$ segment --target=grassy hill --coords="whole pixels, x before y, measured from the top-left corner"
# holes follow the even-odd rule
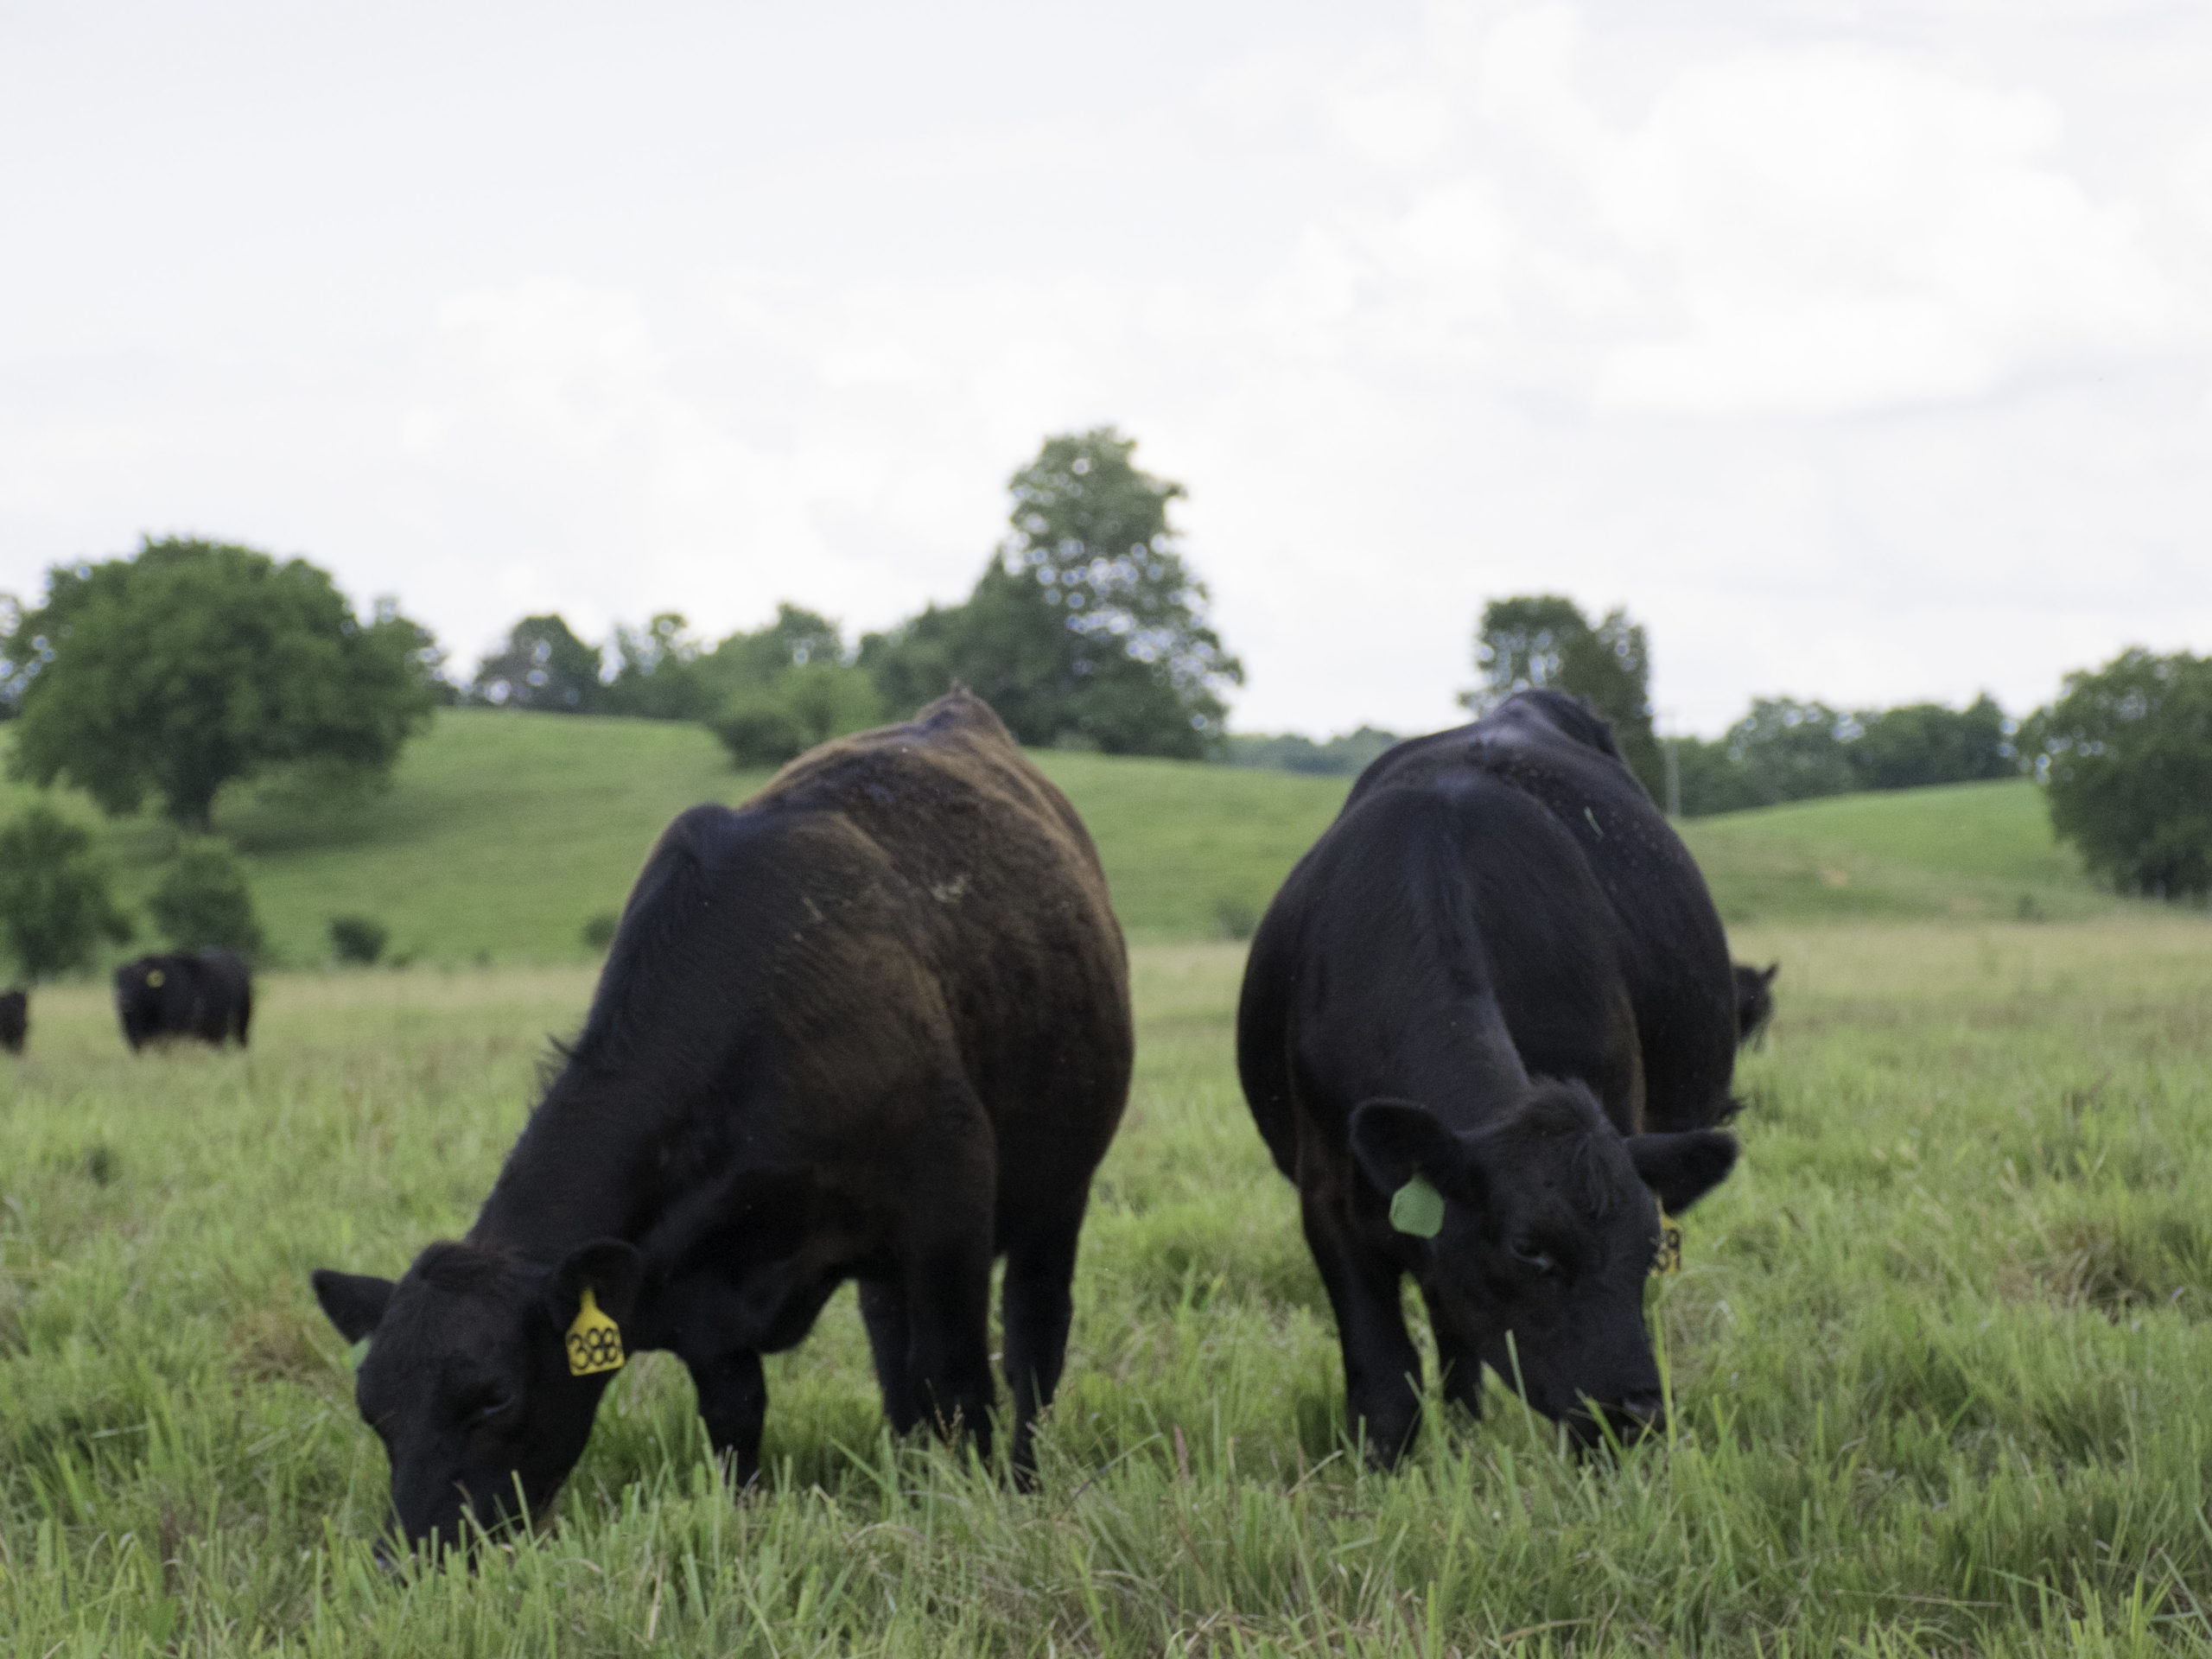
[[[715,741],[701,728],[667,722],[464,709],[442,711],[431,731],[405,751],[392,791],[364,802],[326,806],[263,798],[224,798],[216,821],[244,855],[272,949],[283,962],[310,963],[326,955],[328,917],[364,913],[390,927],[393,952],[445,962],[549,963],[579,958],[586,920],[618,909],[653,841],[674,815],[699,801],[741,802],[766,781],[766,772],[734,772]],[[1097,839],[1122,923],[1135,939],[1205,938],[1249,929],[1290,867],[1338,810],[1346,782],[1192,764],[1046,752],[1035,759],[1075,803]],[[174,837],[158,820],[143,817],[99,830],[123,898],[135,905]],[[0,782],[0,817],[18,810],[35,791]],[[100,823],[88,802],[64,795],[60,804],[88,823]]]
[[[2016,779],[1835,797],[1690,822],[1681,830],[1728,921],[1872,918],[2071,919],[2109,912],[2122,902],[2088,880],[2074,852],[2054,841],[2045,805],[2032,783]]]
[[[217,821],[245,855],[275,955],[296,964],[321,959],[331,915],[366,914],[390,927],[394,953],[441,962],[553,963],[580,958],[586,920],[617,910],[654,836],[677,811],[701,800],[741,801],[766,774],[734,772],[703,729],[673,723],[450,709],[405,754],[391,791],[362,802],[306,802],[249,795],[224,800]],[[1832,798],[1692,823],[1684,830],[1731,922],[1896,918],[2078,918],[2113,907],[2051,838],[2041,800],[2024,781]],[[1133,939],[1168,940],[1240,936],[1343,800],[1348,780],[1228,767],[1047,752],[1035,757],[1083,813],[1098,842],[1121,916]],[[99,830],[125,902],[138,902],[173,837],[158,820],[143,817]],[[17,810],[33,791],[0,782],[0,817]],[[65,809],[98,824],[89,804],[64,796]]]

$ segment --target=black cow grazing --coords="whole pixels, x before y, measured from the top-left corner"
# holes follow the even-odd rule
[[[28,1032],[28,993],[22,989],[14,989],[0,994],[0,1051],[19,1055],[23,1051]]]
[[[114,977],[115,996],[124,1037],[134,1052],[153,1039],[192,1037],[219,1047],[233,1039],[245,1047],[252,1009],[251,973],[244,960],[226,948],[209,948],[194,951],[146,956],[118,968]]]
[[[1732,965],[1738,1046],[1763,1047],[1765,1029],[1775,1014],[1772,984],[1778,975],[1780,964],[1778,961],[1762,969],[1739,963]]]
[[[913,721],[825,744],[791,763],[742,808],[691,808],[664,833],[630,896],[586,1022],[463,1242],[431,1244],[399,1282],[321,1270],[313,1276],[321,1305],[347,1341],[372,1338],[357,1376],[358,1404],[390,1453],[396,1516],[411,1542],[457,1541],[466,1510],[488,1523],[550,1503],[585,1446],[609,1369],[639,1349],[673,1351],[690,1371],[709,1441],[744,1479],[756,1472],[766,1399],[760,1356],[795,1346],[839,1283],[855,1278],[888,1421],[901,1433],[925,1419],[991,1448],[988,1286],[995,1255],[1006,1255],[1002,1359],[1014,1398],[1013,1461],[1027,1477],[1033,1422],[1055,1393],[1070,1326],[1071,1276],[1092,1174],[1122,1117],[1133,1053],[1124,947],[1091,841],[1068,801],[1027,761],[987,704],[957,690]]]
[[[1618,756],[1608,727],[1573,697],[1531,691],[1470,726],[1397,745],[1367,767],[1336,820],[1286,881],[1255,933],[1237,1024],[1239,1070],[1250,1109],[1280,1169],[1299,1185],[1305,1231],[1338,1320],[1351,1424],[1377,1465],[1394,1464],[1418,1428],[1420,1362],[1401,1311],[1401,1276],[1413,1274],[1431,1312],[1447,1397],[1478,1413],[1484,1363],[1587,1443],[1602,1433],[1599,1414],[1626,1439],[1661,1421],[1661,1385],[1643,1314],[1642,1289],[1661,1239],[1662,1211],[1681,1212],[1729,1173],[1737,1143],[1713,1126],[1728,1116],[1736,1032],[1724,932],[1695,864]]]

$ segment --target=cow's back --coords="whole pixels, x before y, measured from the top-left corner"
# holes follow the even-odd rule
[[[982,1139],[1009,1167],[1080,1166],[1084,1180],[1119,1123],[1132,1052],[1125,954],[1094,849],[1065,798],[1027,762],[985,703],[956,692],[908,724],[849,736],[801,756],[741,808],[694,807],[664,831],[632,893],[569,1066],[607,1078],[676,1116],[652,1129],[677,1166],[734,1140],[760,1156],[811,1165],[851,1156],[852,1150],[960,1134],[957,1121],[968,1090],[990,1121]]]
[[[1621,967],[1642,1048],[1646,1124],[1668,1132],[1711,1125],[1728,1116],[1735,1047],[1735,985],[1724,929],[1694,860],[1615,750],[1607,728],[1577,701],[1556,692],[1522,693],[1476,723],[1403,743],[1378,758],[1361,776],[1344,810],[1380,788],[1416,786],[1471,770],[1504,782],[1541,804],[1574,840],[1613,913]],[[1510,981],[1500,984],[1508,1020],[1519,1039],[1544,1012],[1516,996]]]

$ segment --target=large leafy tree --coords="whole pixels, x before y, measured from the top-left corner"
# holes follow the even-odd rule
[[[43,804],[35,804],[0,830],[0,936],[28,978],[35,981],[88,965],[99,942],[127,943],[133,929],[111,900],[105,874],[92,856],[90,834]]]
[[[2087,867],[2123,889],[2163,897],[2201,896],[2212,890],[2212,660],[2183,653],[2158,657],[2139,648],[2130,650],[2097,671],[2069,674],[2055,704],[2030,718],[2022,736],[2044,785],[2055,831],[2077,846]]]
[[[963,606],[929,609],[896,631],[864,640],[861,659],[893,708],[909,710],[958,679],[990,702],[1020,741],[1032,745],[1072,744],[1117,753],[1200,758],[1219,748],[1226,722],[1223,691],[1243,682],[1243,670],[1207,620],[1207,589],[1185,563],[1167,514],[1184,486],[1145,473],[1132,462],[1135,442],[1107,427],[1047,439],[1036,458],[1012,478],[1011,532]]]
[[[1656,799],[1663,795],[1664,760],[1656,734],[1649,695],[1650,658],[1646,632],[1618,607],[1594,625],[1572,600],[1561,595],[1522,595],[1488,602],[1476,632],[1474,658],[1484,683],[1460,696],[1462,704],[1478,714],[1486,713],[1521,690],[1547,687],[1573,693],[1608,720],[1625,762]]]
[[[134,812],[150,793],[177,823],[203,831],[225,784],[296,766],[367,784],[385,779],[407,738],[429,719],[438,656],[425,631],[385,604],[364,624],[326,573],[302,559],[280,561],[248,547],[194,539],[146,539],[136,556],[51,570],[44,605],[22,613],[1,650],[20,708],[10,771],[44,786],[62,779],[85,790],[109,813]]]

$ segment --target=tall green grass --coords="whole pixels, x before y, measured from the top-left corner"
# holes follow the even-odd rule
[[[1335,1342],[1291,1201],[1248,1124],[1228,1056],[1239,953],[1230,944],[1139,948],[1140,1071],[1084,1240],[1071,1366],[1034,1497],[930,1446],[887,1445],[849,1294],[802,1350],[772,1363],[767,1489],[736,1498],[716,1484],[680,1367],[645,1356],[611,1389],[590,1450],[544,1531],[465,1572],[386,1575],[373,1560],[386,1471],[305,1281],[315,1265],[395,1271],[428,1239],[464,1228],[524,1115],[544,1033],[573,1025],[590,987],[582,968],[270,977],[253,1052],[127,1057],[94,987],[41,992],[28,1059],[0,1063],[0,1645],[22,1654],[1272,1653],[2145,1654],[2204,1650],[2212,1624],[2212,929],[2133,913],[2063,925],[1836,925],[1746,932],[1738,953],[1785,963],[1772,1039],[1743,1070],[1745,1163],[1688,1221],[1688,1265],[1656,1304],[1675,1408],[1669,1439],[1618,1459],[1579,1459],[1501,1394],[1480,1424],[1433,1420],[1409,1469],[1377,1478],[1344,1453]]]

